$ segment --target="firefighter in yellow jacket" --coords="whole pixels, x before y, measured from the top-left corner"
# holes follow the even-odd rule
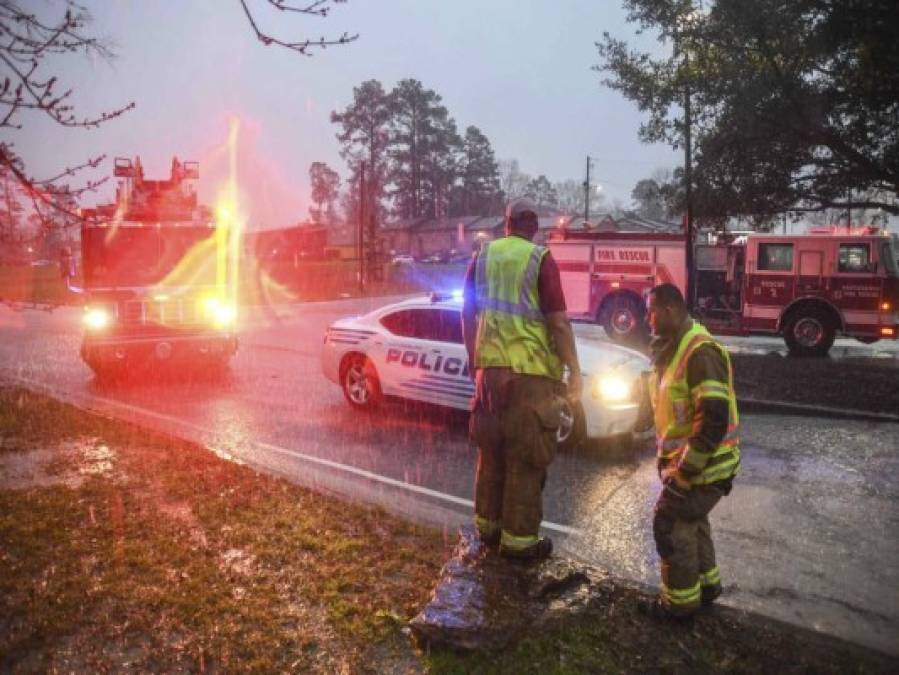
[[[661,564],[661,594],[655,602],[643,604],[642,609],[654,617],[679,618],[691,616],[700,606],[713,602],[721,593],[721,582],[713,545],[708,514],[720,499],[731,491],[732,482],[740,467],[738,428],[739,423],[730,360],[727,350],[712,338],[704,327],[690,317],[679,289],[671,284],[663,284],[650,291],[648,319],[654,335],[652,350],[654,369],[652,394],[657,440],[658,467],[663,487],[654,511],[653,532]]]
[[[476,385],[471,421],[471,434],[479,449],[475,491],[475,519],[481,538],[488,544],[498,544],[502,556],[525,561],[537,561],[551,554],[552,540],[537,536],[542,517],[542,491],[549,466],[555,454],[560,416],[560,396],[564,394],[563,368],[568,366],[568,395],[575,400],[580,396],[582,384],[572,329],[567,317],[558,268],[547,249],[531,242],[538,230],[537,209],[528,199],[518,199],[506,208],[506,237],[485,244],[472,262],[466,277],[463,317],[464,338]]]

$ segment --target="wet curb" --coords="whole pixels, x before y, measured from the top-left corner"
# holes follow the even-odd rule
[[[738,398],[738,407],[741,412],[766,413],[784,414],[825,418],[880,422],[885,423],[899,423],[899,415],[854,409],[841,408],[750,398]]]

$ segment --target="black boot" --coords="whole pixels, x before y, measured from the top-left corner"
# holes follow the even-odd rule
[[[501,536],[501,531],[498,529],[486,534],[483,532],[479,531],[479,539],[484,546],[494,548],[499,545]]]
[[[692,618],[692,613],[683,614],[672,612],[670,608],[663,603],[659,598],[640,598],[637,602],[637,607],[639,612],[653,619],[667,621],[685,621]]]
[[[701,605],[706,606],[710,605],[722,594],[722,589],[720,585],[715,585],[713,586],[703,586],[701,589]]]
[[[549,557],[553,550],[553,545],[552,541],[549,537],[539,538],[535,544],[524,549],[512,549],[501,547],[500,552],[502,556],[515,561],[527,563],[537,562],[545,559]]]

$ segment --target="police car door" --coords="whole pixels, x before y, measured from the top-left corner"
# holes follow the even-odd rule
[[[460,311],[452,307],[437,307],[423,310],[420,325],[423,349],[419,362],[418,372],[410,385],[428,393],[432,402],[459,409],[470,409],[470,401],[474,393],[474,386],[469,374],[466,352],[464,346]]]
[[[467,409],[474,388],[468,376],[465,351],[462,342],[460,314],[457,310],[429,307],[403,309],[384,323],[397,337],[388,342],[385,357],[386,377],[396,389],[395,394],[407,398],[456,408]]]
[[[407,307],[386,314],[380,318],[381,325],[386,329],[383,335],[376,341],[373,349],[368,353],[375,365],[383,393],[387,395],[418,399],[418,396],[410,396],[410,392],[404,385],[417,366],[420,342],[417,336],[415,310]]]

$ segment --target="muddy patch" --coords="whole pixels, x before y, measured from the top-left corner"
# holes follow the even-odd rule
[[[0,453],[0,489],[21,490],[61,485],[71,488],[78,488],[88,476],[111,475],[115,467],[116,453],[107,445],[96,438],[92,437],[59,443],[55,449],[39,447],[13,452]]]

